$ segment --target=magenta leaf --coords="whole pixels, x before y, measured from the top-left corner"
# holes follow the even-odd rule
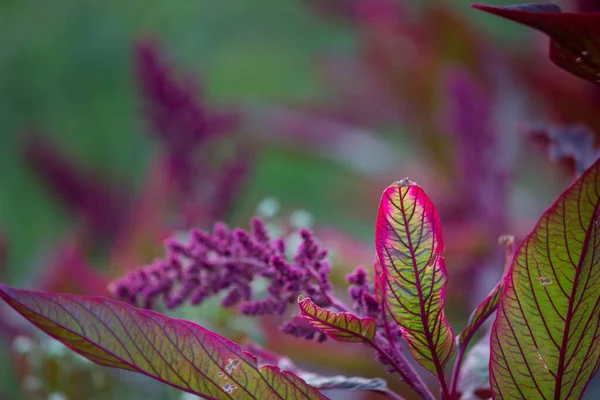
[[[308,298],[304,298],[299,301],[300,315],[314,327],[320,330],[332,339],[344,342],[371,342],[375,336],[376,328],[376,321],[372,318],[361,318],[349,312],[335,312],[324,309],[316,305]]]
[[[531,4],[514,6],[498,7],[483,5],[473,5],[474,8],[494,14],[523,24],[547,34],[551,38],[550,45],[550,59],[558,66],[575,75],[592,82],[600,83],[600,13],[563,13],[558,6],[550,4]]]
[[[170,318],[156,312],[137,309],[124,303],[100,297],[88,297],[48,293],[18,289],[0,284],[0,297],[37,327],[78,353],[100,365],[139,372],[187,392],[213,399],[327,399],[320,392],[292,373],[270,365],[259,367],[255,356],[241,350],[239,345],[192,322]]]
[[[444,367],[452,355],[455,347],[454,334],[445,317],[443,309],[447,282],[447,274],[442,253],[444,249],[440,221],[436,208],[421,187],[406,179],[391,185],[384,191],[381,201],[376,226],[376,247],[379,261],[382,267],[385,284],[385,304],[390,314],[400,327],[412,356],[422,365],[440,379],[443,391],[447,395],[447,390],[444,378]]]
[[[597,371],[600,360],[600,296],[600,236],[599,217],[600,163],[596,162],[569,188],[557,200],[542,216],[533,231],[519,247],[505,281],[491,335],[490,381],[495,398],[576,399],[582,395],[590,379]]]

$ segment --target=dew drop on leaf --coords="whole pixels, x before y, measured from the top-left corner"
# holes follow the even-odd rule
[[[231,393],[238,387],[236,386],[228,383],[224,385],[223,388],[227,393]]]
[[[228,362],[227,366],[225,368],[228,374],[231,374],[236,367],[240,364],[240,360],[238,359],[229,359]]]
[[[541,284],[544,286],[550,285],[553,281],[552,278],[544,276],[540,276],[539,279],[540,284]]]

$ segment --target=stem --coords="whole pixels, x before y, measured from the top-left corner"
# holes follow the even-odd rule
[[[456,392],[458,380],[462,364],[462,360],[466,349],[466,345],[459,346],[457,357],[454,365],[451,382],[450,395],[450,400],[454,400],[457,394]]]
[[[454,400],[456,397],[456,390],[460,372],[462,365],[462,361],[468,345],[473,336],[482,325],[496,309],[497,305],[495,305],[488,310],[487,315],[482,316],[474,329],[471,329],[469,333],[459,346],[457,357],[454,365],[451,382],[450,393],[450,400]],[[503,244],[506,248],[505,256],[504,271],[501,280],[492,291],[496,290],[503,281],[510,268],[514,254],[514,237],[510,235],[504,235],[499,238],[499,244]]]
[[[319,284],[320,289],[322,294],[328,302],[340,312],[351,312],[351,310],[345,305],[330,294],[324,287],[319,278],[316,272],[311,268],[309,270],[312,278],[316,280]]]
[[[381,342],[387,340],[378,332],[375,337],[375,341],[369,341],[368,343],[378,352],[387,359],[394,368],[414,391],[420,395],[423,400],[436,400],[433,394],[426,385],[418,374],[406,359],[402,353],[396,352],[393,357],[384,350],[379,344]]]
[[[443,370],[438,368],[438,380],[440,381],[442,392],[442,400],[451,400],[450,393]]]
[[[367,343],[388,360],[393,367],[413,390],[420,395],[423,400],[436,400],[435,397],[412,366],[406,359],[403,354],[395,350],[393,346],[393,341],[390,339],[386,340],[390,343],[390,350],[394,352],[394,356],[389,355],[379,344],[387,339],[381,334],[377,333],[374,341],[368,341]],[[349,308],[323,290],[323,292],[326,298],[335,308],[342,312],[351,312]],[[387,394],[391,399],[400,400],[403,398],[391,392]],[[389,331],[389,327],[386,322],[385,326],[388,335],[391,339],[391,335]]]
[[[385,302],[382,302],[381,306],[384,325],[388,342],[390,345],[390,350],[394,352],[394,356],[400,361],[400,369],[395,367],[398,372],[415,391],[421,395],[423,399],[435,399],[435,398],[420,376],[412,367],[401,352],[397,350],[388,322],[386,311]],[[415,386],[412,385],[413,382]]]

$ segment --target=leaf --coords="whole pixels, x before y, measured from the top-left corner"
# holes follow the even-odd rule
[[[249,353],[242,351],[239,345],[192,322],[170,318],[155,312],[137,309],[124,303],[100,297],[88,297],[48,293],[17,289],[0,284],[0,297],[37,327],[78,353],[100,365],[139,372],[187,392],[213,399],[327,399],[318,390],[308,385],[300,378],[289,372],[273,366],[258,367],[256,358]]]
[[[496,309],[504,286],[504,280],[501,280],[490,292],[486,297],[476,308],[470,316],[466,327],[460,333],[457,340],[459,347],[466,346],[472,337],[481,326]]]
[[[335,312],[324,309],[316,305],[309,298],[305,298],[299,301],[300,312],[302,317],[310,323],[314,327],[322,331],[332,339],[343,342],[371,342],[375,336],[376,328],[376,321],[372,318],[361,318],[349,312]]]
[[[384,191],[381,201],[376,226],[376,246],[378,257],[384,273],[385,285],[385,302],[390,314],[400,327],[413,357],[428,370],[438,377],[443,385],[444,367],[454,352],[454,334],[444,315],[443,309],[447,280],[447,276],[444,260],[441,254],[444,248],[439,218],[436,208],[422,189],[417,185],[405,179],[390,186]]]
[[[309,385],[319,389],[328,390],[338,389],[368,391],[375,391],[389,394],[391,393],[384,379],[378,378],[348,377],[339,375],[333,376],[324,376],[310,372],[304,371],[297,367],[290,359],[271,352],[253,343],[245,348],[258,358],[259,365],[266,364],[275,365],[282,369],[286,369],[301,378]]]
[[[543,32],[551,38],[550,45],[550,58],[555,64],[577,76],[592,82],[600,83],[600,13],[563,13],[558,6],[551,4],[535,4],[531,5],[523,5],[499,7],[480,5],[473,5],[474,8],[494,14],[520,23]]]
[[[599,217],[600,163],[596,162],[569,188],[557,200],[542,216],[533,231],[519,247],[506,278],[491,336],[491,385],[496,398],[576,399],[582,395],[590,379],[596,373],[600,359],[600,296],[600,238]]]

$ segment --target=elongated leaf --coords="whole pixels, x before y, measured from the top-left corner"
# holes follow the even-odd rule
[[[558,399],[577,399],[582,395],[590,379],[597,370],[600,359],[600,234],[599,219],[600,163],[596,162],[569,188],[557,200],[543,215],[534,229],[518,249],[506,278],[491,336],[490,381],[496,398]]]
[[[16,289],[0,284],[0,297],[36,326],[83,356],[101,365],[139,372],[187,392],[213,399],[327,399],[318,390],[308,385],[300,378],[289,372],[273,366],[258,367],[255,357],[244,351],[235,343],[189,321],[173,319],[151,311],[140,310],[123,303],[105,298],[55,294]]]
[[[308,298],[303,298],[299,303],[301,314],[303,318],[310,322],[311,325],[322,331],[329,337],[335,340],[346,342],[369,342],[373,340],[376,330],[376,321],[372,318],[361,318],[349,312],[335,312],[324,309],[316,305]]]
[[[405,179],[390,186],[383,192],[376,227],[376,246],[378,257],[384,273],[386,306],[394,320],[398,323],[407,342],[410,352],[418,362],[443,381],[443,372],[444,366],[452,355],[454,350],[454,334],[443,313],[447,276],[444,260],[441,254],[444,248],[439,218],[436,208],[422,189],[417,185]]]
[[[552,4],[526,4],[511,6],[499,7],[483,5],[474,5],[473,7],[526,25],[545,33],[551,38],[550,45],[550,59],[558,66],[575,75],[592,82],[600,83],[600,13],[562,13],[560,7]]]
[[[471,338],[480,327],[496,309],[504,287],[504,279],[497,284],[480,304],[476,308],[471,315],[465,328],[461,332],[458,337],[458,345],[461,346],[466,345]]]

